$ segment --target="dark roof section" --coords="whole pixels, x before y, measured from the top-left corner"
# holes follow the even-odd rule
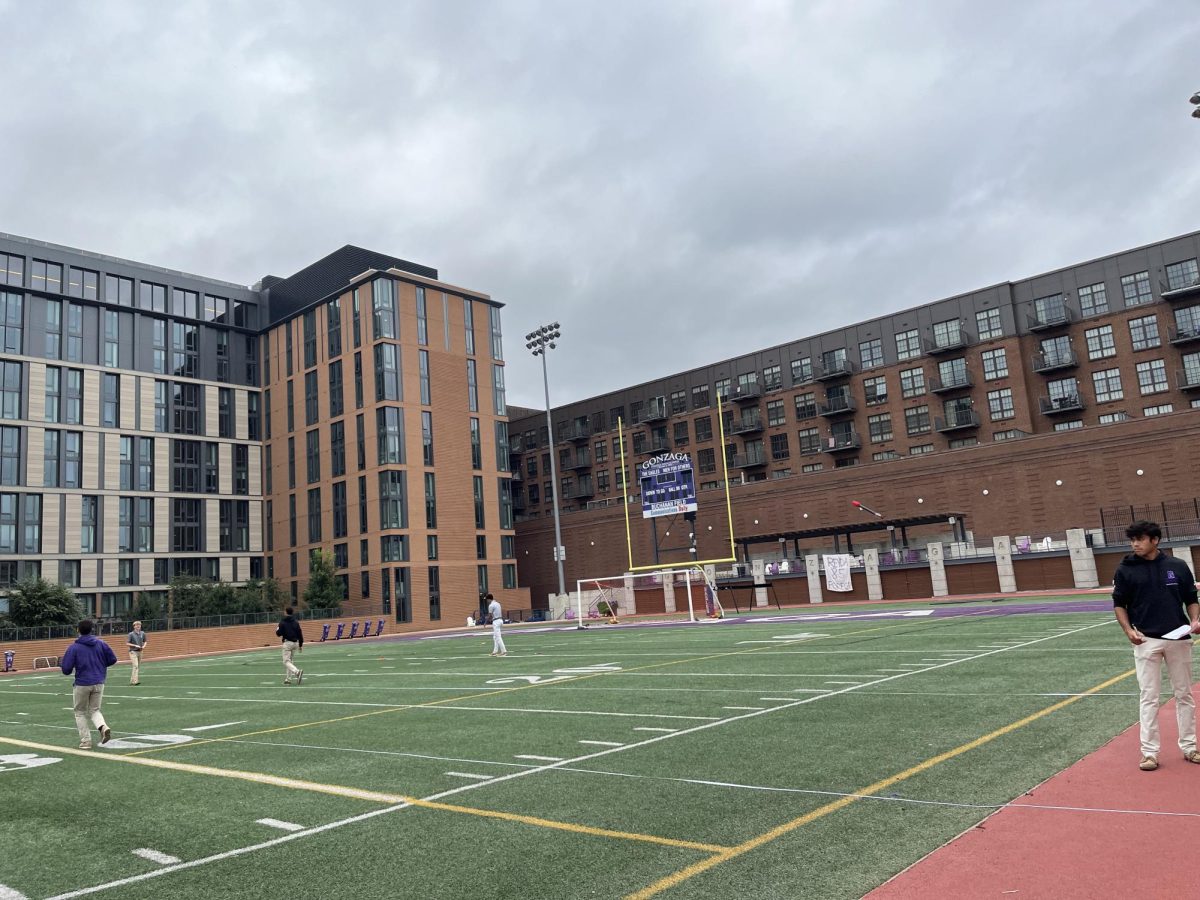
[[[958,521],[965,521],[966,515],[960,511],[925,515],[887,519],[874,519],[839,525],[826,526],[804,530],[758,535],[736,537],[736,542],[746,545],[761,543],[771,543],[783,540],[793,540],[886,530],[891,526],[899,528],[947,523],[952,517]]]
[[[434,280],[439,277],[436,269],[414,263],[351,245],[346,245],[287,278],[279,280],[269,275],[263,279],[263,286],[269,298],[269,326],[282,321],[315,302],[336,293],[356,277],[371,269],[383,271],[394,268]]]

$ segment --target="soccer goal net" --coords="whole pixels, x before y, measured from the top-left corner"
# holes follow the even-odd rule
[[[620,615],[636,612],[634,590],[660,585],[665,592],[670,587],[673,591],[677,610],[686,605],[690,621],[696,621],[697,615],[709,618],[721,618],[725,614],[718,599],[715,581],[701,566],[678,569],[666,569],[634,575],[621,575],[577,580],[574,604],[564,610],[564,618],[579,621],[581,625],[593,620],[618,624]]]

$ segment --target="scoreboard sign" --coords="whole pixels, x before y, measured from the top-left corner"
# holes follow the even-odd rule
[[[641,464],[639,475],[644,519],[697,511],[695,486],[691,461],[688,455],[680,453],[663,453]]]

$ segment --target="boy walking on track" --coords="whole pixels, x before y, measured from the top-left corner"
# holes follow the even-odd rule
[[[109,645],[92,635],[93,621],[85,619],[78,624],[79,637],[67,650],[60,663],[63,675],[75,674],[73,693],[73,710],[80,738],[80,749],[92,749],[92,740],[89,724],[94,725],[101,735],[100,743],[105,744],[111,739],[112,733],[101,712],[101,707],[107,668],[117,663],[117,657]]]
[[[1167,556],[1158,549],[1162,529],[1155,523],[1141,520],[1130,525],[1126,530],[1133,552],[1122,560],[1115,573],[1113,585],[1114,615],[1134,648],[1136,672],[1140,691],[1140,735],[1142,759],[1138,767],[1144,771],[1156,771],[1161,743],[1158,722],[1162,663],[1166,664],[1175,699],[1179,747],[1186,761],[1200,764],[1200,754],[1197,750],[1195,704],[1192,692],[1192,633],[1200,633],[1200,605],[1194,580],[1189,568],[1183,561]]]

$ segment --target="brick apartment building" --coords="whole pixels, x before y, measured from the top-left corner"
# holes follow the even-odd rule
[[[700,559],[729,555],[722,449],[728,465],[734,532],[739,540],[862,521],[853,498],[898,519],[951,510],[963,512],[974,536],[1060,533],[1069,527],[1101,528],[1103,510],[1158,502],[1193,507],[1200,493],[1194,447],[1200,435],[1200,233],[1194,233],[1013,282],[999,284],[555,408],[553,442],[548,437],[544,411],[512,410],[513,487],[521,581],[539,605],[555,588],[549,454],[558,468],[568,590],[576,579],[620,574],[628,566],[616,421],[624,420],[626,466],[636,494],[634,467],[664,451],[689,453],[693,462],[700,506],[696,532]],[[635,505],[631,509],[635,564],[666,562],[688,560],[685,522],[659,521],[657,539]],[[772,548],[751,544],[753,556],[793,555],[795,541]],[[806,547],[831,546],[814,537]],[[887,544],[886,533],[866,541]]]
[[[484,294],[442,283],[434,269],[348,246],[286,279],[268,277],[249,287],[0,233],[0,587],[32,574],[69,585],[97,617],[122,617],[141,591],[162,591],[180,574],[230,582],[274,576],[297,598],[303,593],[311,550],[331,551],[353,612],[381,614],[416,628],[445,616],[455,622],[477,607],[478,592],[490,589],[511,605],[528,606],[528,594],[516,588],[499,304]]]

